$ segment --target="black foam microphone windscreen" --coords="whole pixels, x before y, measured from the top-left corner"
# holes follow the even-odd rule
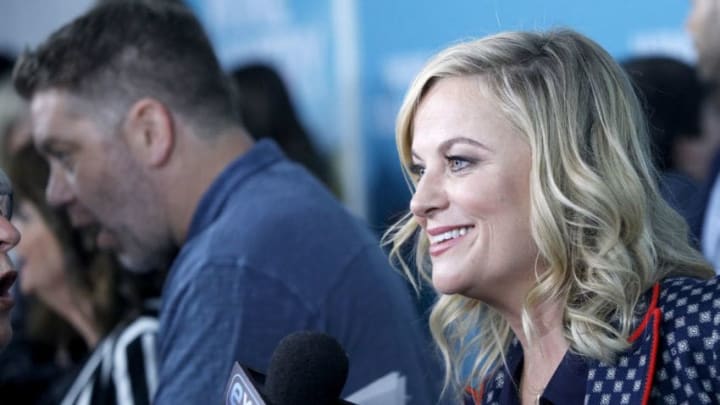
[[[264,391],[271,404],[294,405],[335,405],[343,402],[339,399],[348,374],[348,357],[338,342],[329,335],[313,332],[296,332],[282,339],[275,350],[271,358],[265,383]]]

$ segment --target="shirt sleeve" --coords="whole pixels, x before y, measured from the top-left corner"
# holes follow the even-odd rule
[[[264,372],[272,352],[281,338],[295,330],[311,327],[316,317],[282,280],[278,280],[240,264],[225,264],[221,265],[206,265],[197,272],[188,272],[196,275],[165,292],[160,324],[159,384],[154,404],[222,404],[225,386],[235,360],[247,367]]]

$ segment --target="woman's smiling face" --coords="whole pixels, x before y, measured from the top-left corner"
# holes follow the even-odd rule
[[[502,305],[522,299],[534,280],[534,270],[539,252],[531,236],[529,179],[531,164],[531,150],[527,141],[511,122],[501,115],[482,78],[478,76],[442,78],[433,84],[420,102],[413,121],[411,170],[416,177],[417,185],[411,203],[411,211],[430,241],[433,283],[437,290],[446,294],[457,293]]]

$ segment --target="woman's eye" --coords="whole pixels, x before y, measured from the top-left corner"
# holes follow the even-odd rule
[[[452,171],[458,171],[464,169],[470,165],[471,163],[468,159],[457,157],[448,157],[448,163],[451,170]]]
[[[424,174],[425,170],[423,166],[415,164],[414,164],[409,167],[409,171],[414,177],[419,178]]]

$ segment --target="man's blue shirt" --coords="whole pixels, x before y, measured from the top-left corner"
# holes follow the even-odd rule
[[[273,142],[265,140],[231,163],[214,182],[199,203],[190,226],[187,238],[172,266],[164,289],[159,332],[159,385],[156,404],[219,404],[234,361],[260,371],[265,371],[272,353],[280,339],[296,330],[322,331],[336,337],[350,357],[350,371],[344,394],[349,394],[394,370],[406,375],[412,404],[436,404],[441,377],[420,317],[416,314],[407,289],[399,274],[390,268],[375,239],[305,170],[287,160]]]

